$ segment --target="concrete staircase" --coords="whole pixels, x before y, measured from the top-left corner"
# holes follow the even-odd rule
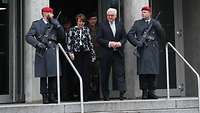
[[[127,100],[119,101],[121,100],[101,101],[97,101],[85,102],[84,105],[85,113],[200,113],[198,110],[198,98],[174,98],[167,100],[167,99],[147,100]],[[80,113],[80,102],[67,102],[69,103],[53,104],[5,104],[1,104],[0,107],[0,113]]]

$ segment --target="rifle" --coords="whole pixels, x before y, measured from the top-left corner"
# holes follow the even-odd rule
[[[48,27],[44,34],[45,35],[43,35],[38,38],[42,40],[40,41],[47,46],[48,44],[48,40],[49,34],[53,28],[54,26],[55,25],[51,25],[50,28]],[[45,52],[47,48],[45,49],[41,49],[36,53],[40,56],[43,57],[43,55]],[[61,11],[60,11],[56,18],[57,21],[61,13]]]
[[[148,39],[148,36],[153,24],[151,21],[148,27],[143,33],[140,39],[141,40],[139,40],[142,45],[146,45],[147,46],[146,40]],[[139,53],[137,51],[137,47],[136,47],[133,53],[135,54],[133,55],[137,55],[135,56],[140,57]],[[159,11],[155,18],[155,20],[158,20],[158,18],[160,15],[160,11]]]

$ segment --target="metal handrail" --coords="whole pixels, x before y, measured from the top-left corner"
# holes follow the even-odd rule
[[[197,72],[188,62],[176,49],[170,42],[167,42],[166,47],[165,45],[166,55],[166,64],[167,78],[167,99],[171,98],[170,97],[170,93],[169,80],[169,65],[168,50],[168,46],[170,46],[178,55],[187,65],[195,74],[197,78],[198,84],[198,98],[199,110],[200,112],[200,78],[198,73]]]
[[[84,113],[84,109],[83,94],[83,81],[81,76],[70,59],[68,56],[60,43],[58,43],[57,46],[56,50],[57,60],[57,86],[58,100],[58,104],[60,104],[60,81],[59,72],[60,74],[59,69],[60,71],[59,62],[59,48],[60,48],[62,52],[65,56],[68,61],[72,67],[79,79],[80,85],[80,97],[81,109],[81,113]]]

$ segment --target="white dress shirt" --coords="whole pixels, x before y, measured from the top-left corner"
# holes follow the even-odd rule
[[[111,22],[109,22],[111,29],[113,33],[114,38],[115,37],[116,31],[115,21]]]

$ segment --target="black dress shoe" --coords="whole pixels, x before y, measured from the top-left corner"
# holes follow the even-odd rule
[[[148,92],[148,99],[158,99],[158,98],[157,94],[156,96],[153,90],[152,90]]]
[[[123,92],[120,92],[119,100],[120,98],[120,100],[124,100],[126,98],[124,97],[125,91],[121,91]]]
[[[119,99],[122,100],[126,99],[126,97],[122,96],[121,95]]]
[[[42,94],[43,104],[48,104],[49,103],[48,99],[48,95],[46,94]]]
[[[148,96],[148,90],[143,90],[142,93],[142,99],[148,99],[149,94]]]
[[[110,100],[109,97],[104,97],[103,100],[105,101],[109,101]]]

